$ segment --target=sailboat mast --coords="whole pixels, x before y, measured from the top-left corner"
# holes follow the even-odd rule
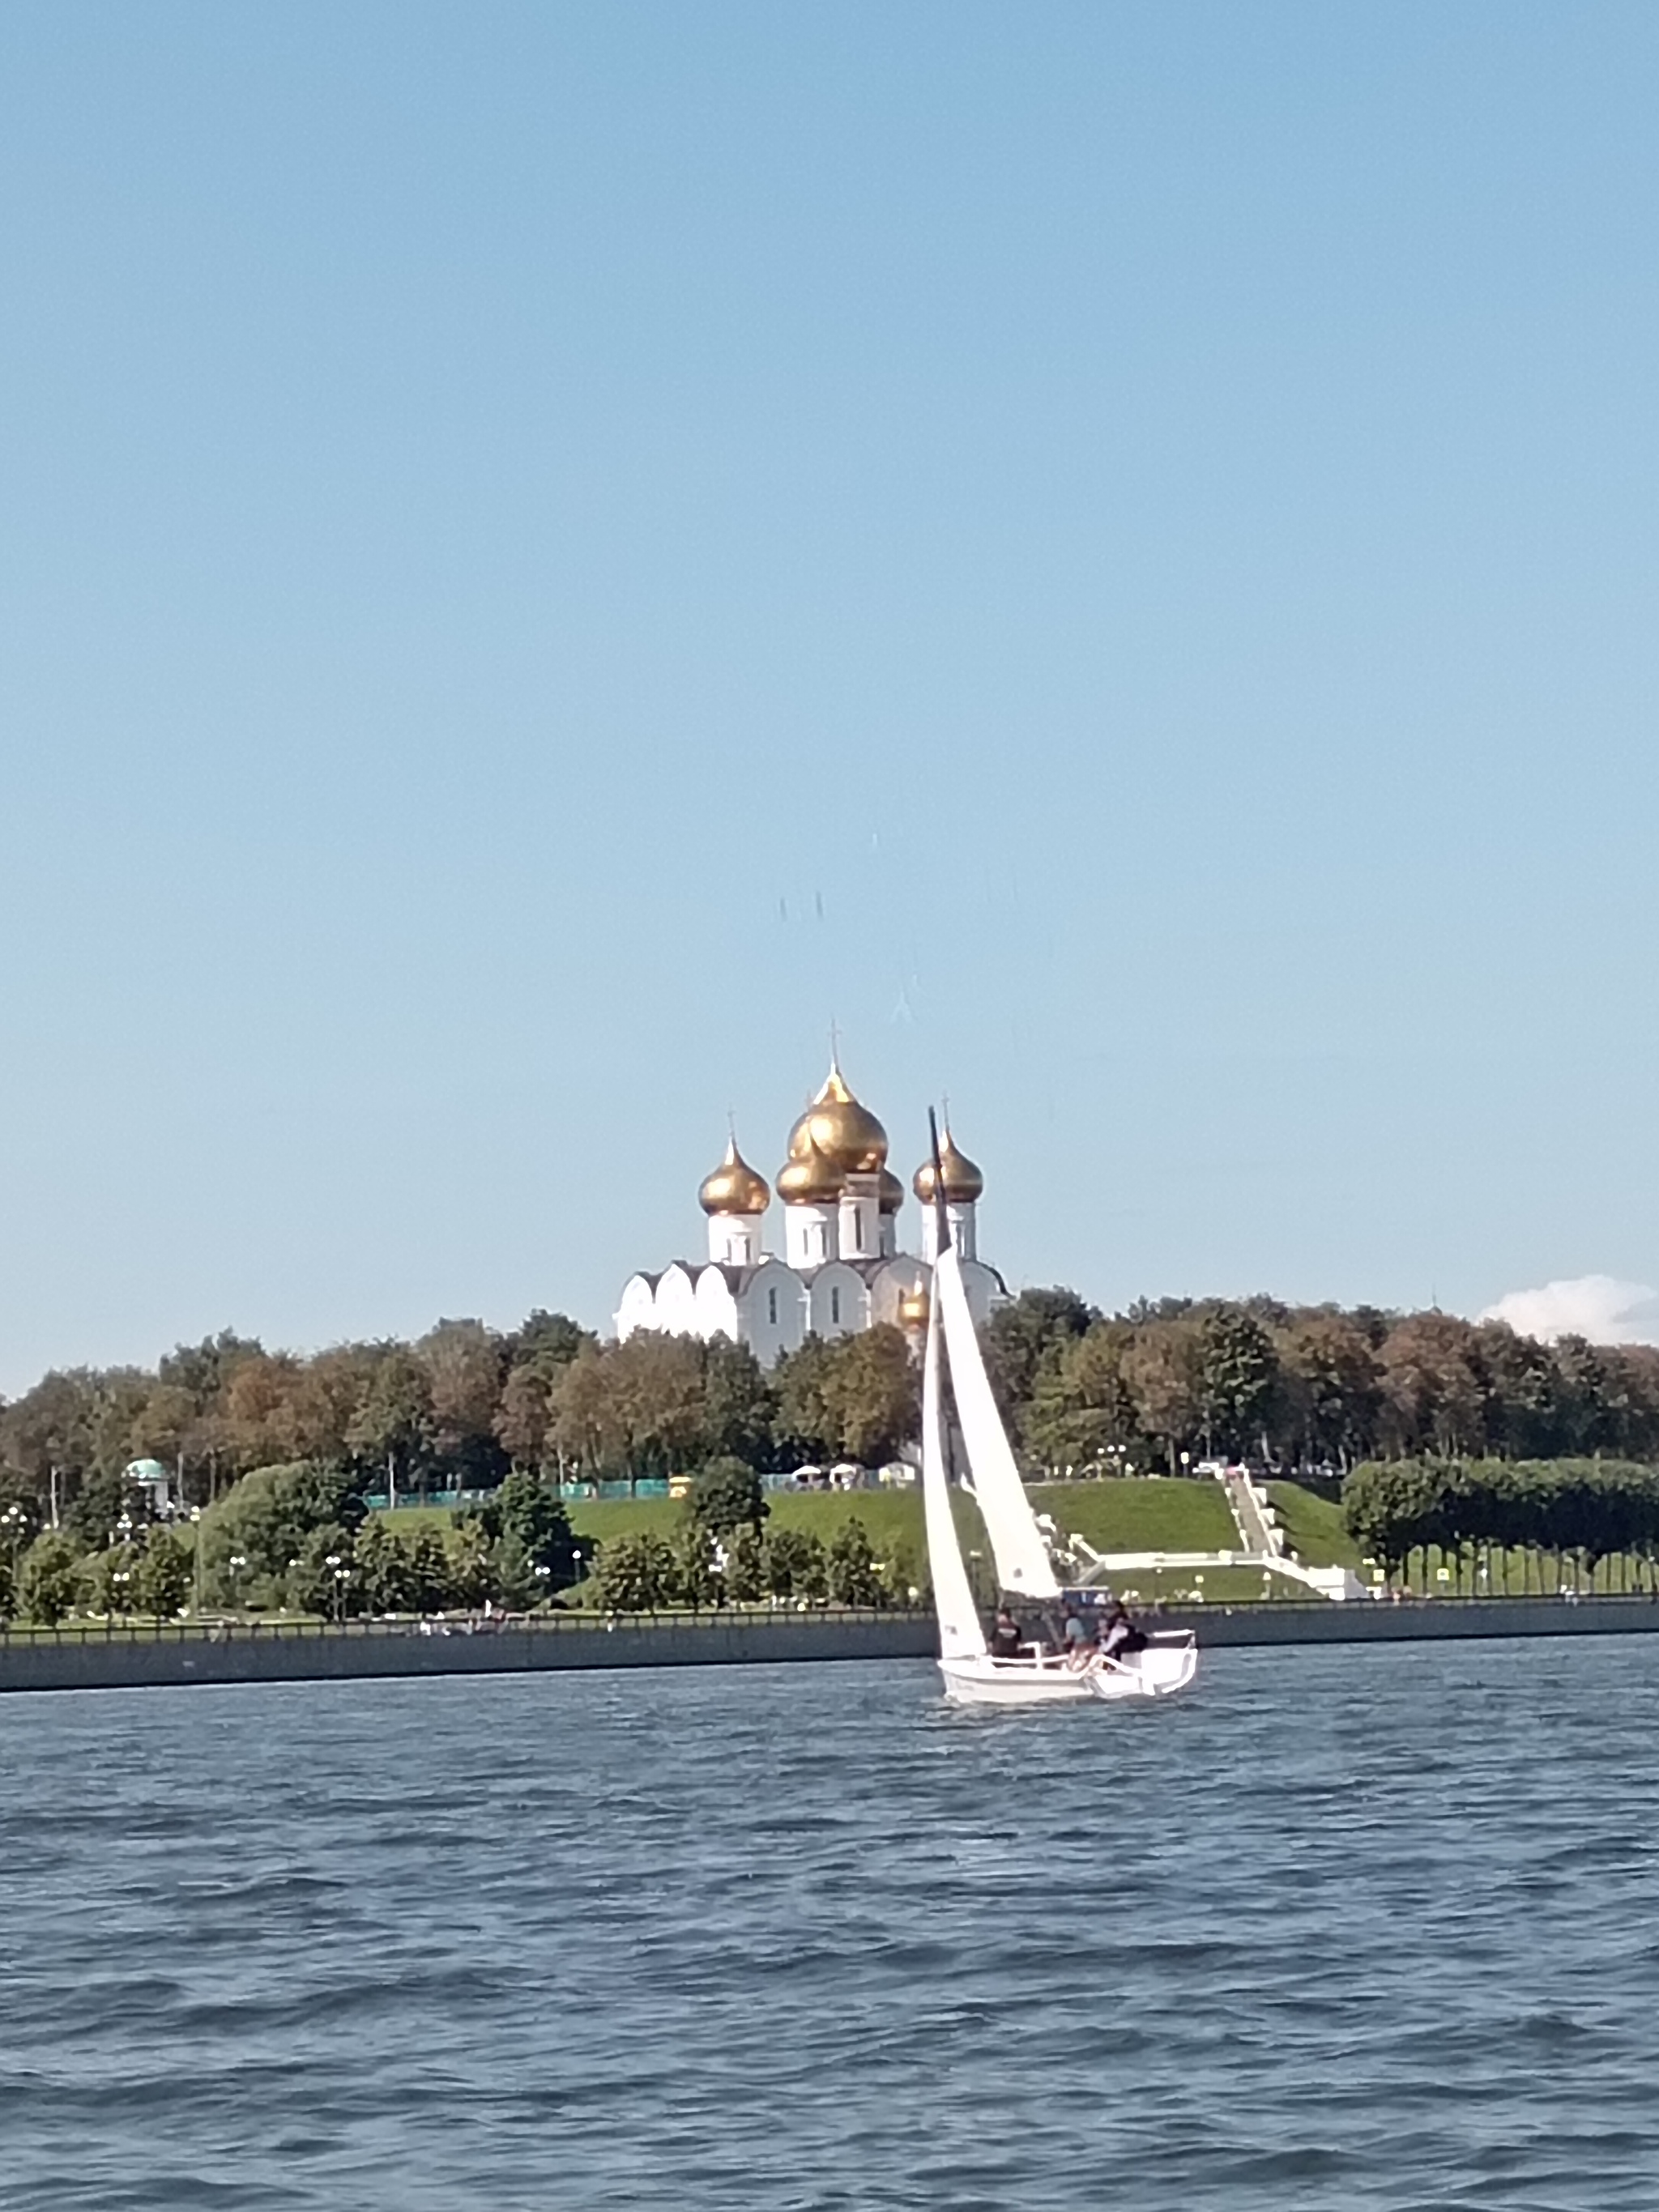
[[[931,1105],[928,1109],[931,1154],[933,1174],[933,1203],[936,1223],[936,1252],[941,1255],[951,1242],[950,1227],[945,1197],[945,1182],[936,1115]]]

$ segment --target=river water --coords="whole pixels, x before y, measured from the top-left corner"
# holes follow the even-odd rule
[[[834,1665],[16,1697],[0,1703],[0,2199],[8,2212],[409,2212],[658,2206],[725,2212],[1121,2204],[1219,2212],[1441,2207],[1588,2212],[1659,2206],[1659,1638],[1540,1644],[1212,1653],[1189,1698],[1166,1707],[973,1716],[942,1708],[931,1666]]]

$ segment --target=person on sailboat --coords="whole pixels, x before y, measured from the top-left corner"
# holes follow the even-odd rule
[[[1010,1659],[1018,1657],[1024,1641],[1022,1631],[1006,1604],[998,1610],[989,1644],[994,1657]]]
[[[1068,1664],[1076,1667],[1084,1666],[1090,1656],[1091,1639],[1089,1630],[1076,1606],[1069,1602],[1065,1606],[1062,1626],[1062,1650]]]
[[[1114,1606],[1101,1631],[1099,1648],[1103,1657],[1115,1663],[1135,1653],[1146,1650],[1148,1640],[1121,1601]]]

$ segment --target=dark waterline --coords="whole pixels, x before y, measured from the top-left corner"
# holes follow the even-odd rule
[[[1600,2212],[1659,2205],[1659,1930],[1654,1919],[1659,1643],[1214,1652],[1190,1701],[1161,1709],[975,1717],[942,1709],[930,1665],[763,1668],[69,1695],[0,1705],[0,1862],[4,1867],[0,2190],[6,2212],[428,2212],[428,2208],[987,2208],[1115,2201],[1206,2212],[1384,2207]]]

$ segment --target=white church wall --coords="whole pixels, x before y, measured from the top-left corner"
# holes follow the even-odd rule
[[[692,1334],[698,1334],[695,1285],[685,1269],[678,1263],[667,1269],[659,1279],[656,1291],[654,1326],[670,1333]]]
[[[964,1260],[961,1269],[963,1287],[970,1313],[976,1326],[982,1326],[995,1304],[1004,1295],[999,1277],[992,1268],[976,1261]]]
[[[780,1261],[773,1257],[763,1262],[752,1278],[744,1285],[738,1307],[739,1340],[750,1344],[762,1366],[770,1367],[781,1354],[798,1349],[807,1331],[808,1297],[800,1278]]]
[[[696,1334],[706,1340],[723,1333],[736,1342],[738,1339],[738,1306],[722,1269],[713,1265],[704,1269],[696,1280],[695,1291]]]
[[[763,1217],[717,1215],[708,1218],[708,1254],[712,1262],[745,1267],[756,1264],[759,1260]]]
[[[839,1256],[844,1260],[874,1258],[878,1254],[880,1239],[879,1178],[872,1175],[848,1175],[838,1210]]]
[[[792,1204],[785,1207],[786,1248],[785,1257],[788,1265],[802,1269],[814,1268],[838,1257],[838,1208],[834,1205]]]
[[[867,1326],[867,1299],[863,1279],[853,1267],[836,1261],[818,1270],[810,1285],[810,1325],[814,1334],[824,1338],[837,1337],[859,1331]]]
[[[616,1334],[619,1340],[624,1340],[640,1328],[656,1327],[653,1286],[646,1276],[635,1273],[624,1286],[615,1318]]]

